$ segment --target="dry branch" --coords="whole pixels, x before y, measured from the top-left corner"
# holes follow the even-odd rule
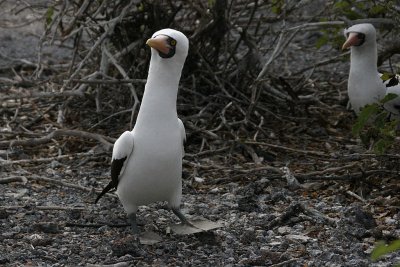
[[[80,207],[62,206],[43,206],[27,205],[23,206],[19,205],[17,206],[0,206],[0,210],[17,210],[22,209],[33,210],[37,210],[56,211],[58,210],[63,211],[84,211],[88,209],[84,207]]]
[[[323,152],[309,150],[305,150],[297,149],[279,145],[262,142],[251,141],[247,141],[245,142],[246,144],[255,145],[264,146],[273,148],[286,151],[297,153],[308,155],[310,155],[320,157],[330,157],[329,155]]]
[[[26,146],[33,146],[45,144],[50,142],[54,139],[61,137],[70,136],[88,139],[98,140],[108,152],[112,149],[113,145],[114,144],[110,143],[115,141],[115,139],[98,134],[94,133],[87,132],[79,130],[74,130],[60,129],[52,132],[45,136],[40,138],[36,138],[21,140],[14,140],[0,141],[0,147]]]
[[[93,192],[96,191],[92,188],[89,188],[79,185],[66,182],[59,180],[54,179],[46,177],[34,175],[27,177],[29,181],[39,181],[48,183],[61,186],[64,187],[72,188],[73,189],[77,189],[81,191],[89,192]]]
[[[0,97],[0,101],[3,101],[13,99],[35,98],[43,98],[64,97],[84,97],[84,93],[80,91],[74,91],[54,92],[32,92],[28,91],[30,92],[25,92],[18,94],[14,94],[2,96]]]
[[[80,72],[83,67],[91,57],[98,47],[103,43],[105,39],[110,37],[112,35],[117,24],[121,22],[122,20],[126,15],[129,10],[129,9],[134,3],[134,1],[130,1],[123,9],[119,15],[119,16],[109,21],[109,24],[106,30],[98,39],[90,49],[89,51],[84,58],[78,65],[75,70],[64,84],[62,89],[65,89],[69,84]]]
[[[93,152],[86,152],[82,153],[76,153],[72,155],[61,155],[53,157],[47,158],[24,159],[20,160],[8,160],[0,161],[0,167],[3,166],[16,165],[35,164],[39,164],[51,162],[55,160],[71,159],[76,158],[83,156],[84,157],[86,156],[93,157]],[[21,178],[17,178],[15,179],[19,179]]]
[[[6,184],[14,182],[20,182],[25,183],[29,180],[24,176],[9,176],[11,177],[0,178],[0,184]]]
[[[72,79],[72,82],[80,83],[85,84],[108,84],[106,85],[113,84],[118,84],[135,83],[142,84],[146,83],[146,79],[126,79],[104,80],[94,79],[88,80],[76,79]]]

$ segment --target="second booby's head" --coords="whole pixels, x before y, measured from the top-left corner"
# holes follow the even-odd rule
[[[163,29],[155,32],[151,38],[147,40],[146,44],[152,48],[152,58],[156,55],[165,60],[169,60],[181,62],[183,63],[187,56],[189,48],[189,40],[184,34],[179,31],[172,29],[166,28],[168,29]]]
[[[376,44],[376,31],[373,25],[368,23],[364,23],[360,24],[356,24],[344,30],[344,34],[346,38],[346,42],[343,44],[342,48],[343,50],[352,47],[356,48],[360,47],[360,48],[377,45]]]

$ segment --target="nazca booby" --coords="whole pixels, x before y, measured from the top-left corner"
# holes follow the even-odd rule
[[[151,58],[147,80],[141,105],[133,131],[125,131],[116,141],[113,150],[111,168],[111,181],[97,198],[95,203],[107,192],[113,188],[117,188],[117,194],[128,216],[134,233],[139,233],[136,221],[136,214],[139,206],[161,201],[167,201],[168,205],[184,224],[190,224],[180,210],[182,191],[182,160],[184,153],[185,130],[182,121],[178,118],[176,105],[178,88],[183,66],[188,53],[189,45],[188,38],[181,32],[171,29],[164,29],[157,32],[145,43],[151,47]]]
[[[385,109],[394,114],[399,115],[400,113],[400,86],[398,83],[394,85],[388,81],[385,82],[380,78],[382,74],[379,73],[377,67],[377,52],[376,31],[373,25],[368,23],[354,25],[343,31],[347,39],[343,45],[342,49],[351,48],[351,57],[350,70],[348,82],[348,93],[351,106],[354,111],[358,114],[361,108],[368,104],[375,103],[382,99],[387,93],[393,93],[398,95],[399,97],[389,101],[384,104]]]

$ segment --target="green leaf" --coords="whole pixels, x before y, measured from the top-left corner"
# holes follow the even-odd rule
[[[273,13],[278,15],[282,13],[282,8],[284,4],[284,1],[280,0],[276,0],[272,2],[272,5],[271,10]]]
[[[372,104],[368,105],[363,108],[358,116],[356,123],[353,125],[352,130],[353,135],[359,135],[361,131],[364,127],[368,121],[371,117],[379,112],[379,106],[376,104]]]
[[[48,8],[45,15],[46,21],[46,26],[50,25],[53,19],[54,11],[54,6],[52,6]]]
[[[380,139],[374,144],[373,149],[375,154],[380,155],[384,154],[384,153],[388,147],[390,147],[393,143],[393,141],[385,139]]]
[[[375,261],[382,256],[383,256],[394,251],[400,250],[400,240],[396,240],[389,244],[388,245],[383,242],[382,241],[377,243],[375,247],[371,253],[371,258],[374,262]]]
[[[379,103],[384,104],[398,97],[398,95],[394,93],[390,93],[386,94],[384,98],[379,101],[381,102]]]
[[[381,129],[385,127],[387,120],[388,116],[389,116],[388,112],[384,111],[380,113],[374,118],[374,126],[379,129]]]
[[[349,4],[347,1],[337,1],[334,5],[335,8],[340,9],[344,9],[349,8],[350,5]]]
[[[390,79],[393,75],[390,73],[386,72],[382,74],[380,78],[384,81],[386,81]]]
[[[374,5],[376,6],[373,6],[369,9],[369,13],[370,15],[375,16],[377,15],[386,13],[386,11],[387,11],[385,6],[379,5]]]
[[[319,49],[324,45],[328,43],[328,38],[326,34],[322,35],[317,41],[316,44],[316,48]]]

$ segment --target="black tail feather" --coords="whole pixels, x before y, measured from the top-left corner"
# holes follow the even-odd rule
[[[98,196],[95,201],[95,204],[97,204],[97,203],[100,199],[103,196],[108,192],[115,187],[113,181],[111,181],[102,191]]]

